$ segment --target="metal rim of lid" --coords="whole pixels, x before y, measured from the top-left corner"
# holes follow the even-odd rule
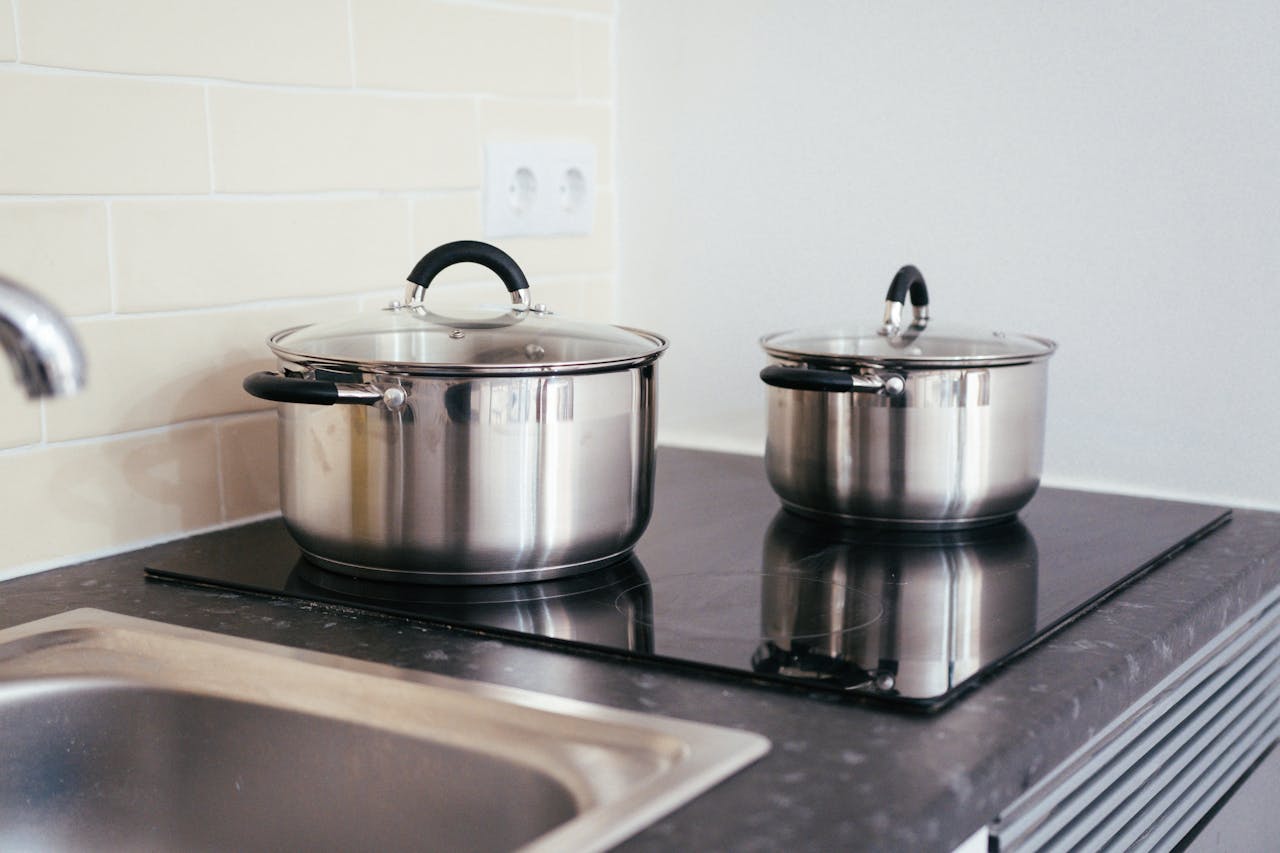
[[[841,366],[853,365],[902,368],[943,368],[995,366],[1012,366],[1046,359],[1056,351],[1057,345],[1054,340],[1032,335],[1021,334],[1002,336],[1033,342],[1041,349],[1037,351],[1015,352],[1003,354],[946,356],[942,355],[878,354],[848,354],[825,352],[796,347],[780,346],[771,342],[787,336],[809,334],[815,337],[824,333],[823,329],[791,329],[763,335],[758,342],[769,355],[782,359],[816,365]],[[847,336],[851,339],[874,338],[872,333]]]
[[[438,362],[361,359],[321,355],[290,348],[281,342],[285,338],[315,324],[303,324],[278,331],[267,340],[268,346],[277,357],[294,364],[363,373],[433,376],[515,376],[603,372],[626,369],[655,361],[669,346],[669,340],[658,334],[626,326],[612,327],[633,334],[652,344],[652,349],[635,355],[613,358],[555,361],[531,364],[473,364],[462,362]]]

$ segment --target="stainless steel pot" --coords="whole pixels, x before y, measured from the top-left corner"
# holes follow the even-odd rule
[[[924,529],[950,529],[994,523],[1011,517],[1029,501],[1038,487],[1042,463],[1047,386],[1047,361],[1057,344],[1044,338],[937,326],[928,322],[928,290],[918,269],[903,266],[889,287],[883,324],[877,329],[834,328],[780,332],[760,340],[771,360],[760,376],[767,385],[768,426],[765,467],[771,484],[787,508],[799,513],[841,522]],[[913,307],[913,321],[904,328],[902,317],[908,291]]]
[[[360,577],[427,583],[490,583],[544,580],[576,574],[626,556],[650,518],[654,459],[656,360],[668,343],[658,335],[626,328],[562,320],[540,305],[529,306],[526,276],[508,255],[484,243],[463,240],[434,249],[412,270],[405,303],[336,323],[287,329],[269,338],[280,372],[254,374],[244,381],[249,394],[279,402],[281,496],[284,521],[308,558],[321,566]],[[512,309],[496,314],[441,317],[420,302],[431,280],[446,267],[463,262],[479,263],[496,273],[511,293]]]

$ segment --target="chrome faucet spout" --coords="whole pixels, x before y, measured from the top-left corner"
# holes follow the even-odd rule
[[[84,386],[86,375],[85,357],[77,336],[64,316],[47,301],[22,285],[0,276],[0,344],[7,353],[13,365],[16,377],[30,398],[67,395],[77,392]]]

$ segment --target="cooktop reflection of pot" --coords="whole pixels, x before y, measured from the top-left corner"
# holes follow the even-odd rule
[[[976,673],[987,659],[1035,632],[1038,562],[1035,538],[1025,526],[1017,521],[976,530],[923,533],[849,530],[818,524],[780,510],[766,534],[763,563],[762,617],[765,640],[754,663],[756,670],[835,679],[853,686],[869,686],[886,695],[939,696]]]
[[[653,518],[636,548],[635,559],[556,581],[469,588],[390,583],[336,572],[309,564],[279,518],[150,549],[146,568],[153,578],[355,606],[573,651],[684,667],[762,683],[846,694],[901,708],[936,709],[1054,631],[1057,627],[1228,519],[1229,510],[1194,504],[1042,488],[1012,523],[961,531],[863,531],[829,526],[781,512],[759,458],[661,447],[658,451]]]
[[[447,623],[482,624],[493,628],[555,639],[645,653],[652,652],[651,605],[647,575],[638,560],[632,556],[598,571],[549,581],[493,585],[433,585],[389,583],[374,583],[321,569],[305,558],[297,561],[286,585],[301,597],[320,594],[358,605],[374,601],[387,602],[399,608],[411,608],[417,616]]]

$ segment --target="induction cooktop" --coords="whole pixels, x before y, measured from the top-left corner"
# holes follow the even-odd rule
[[[630,558],[576,577],[535,583],[464,587],[390,583],[349,577],[309,564],[278,518],[199,537],[201,547],[154,553],[145,570],[152,580],[228,588],[251,594],[292,597],[367,609],[584,653],[688,667],[772,685],[830,692],[906,709],[936,710],[1094,605],[1229,520],[1230,510],[1206,505],[1043,487],[1014,521],[966,531],[911,533],[836,527],[804,519],[781,509],[757,457],[660,447],[653,519]]]

